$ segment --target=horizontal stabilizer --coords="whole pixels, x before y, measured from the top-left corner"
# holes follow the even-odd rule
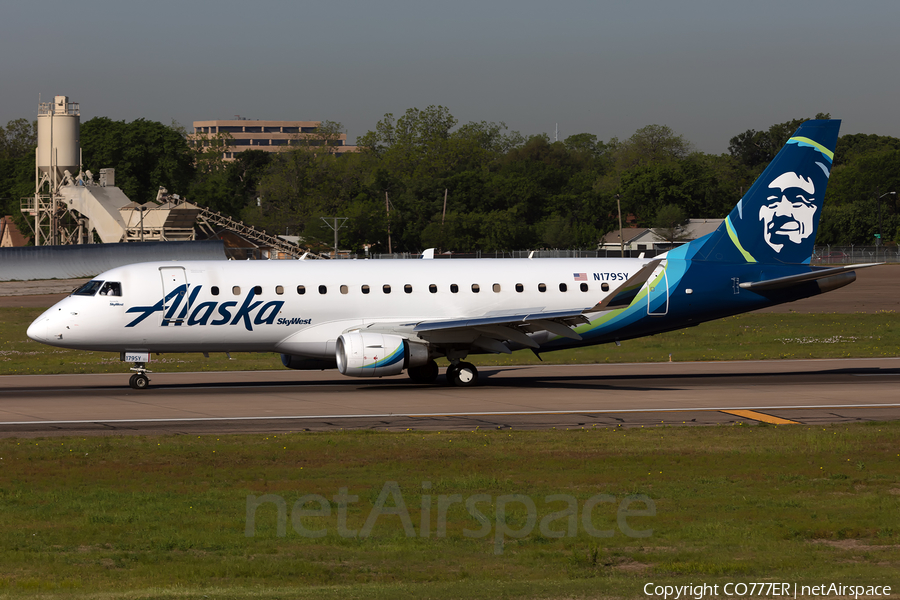
[[[650,278],[657,267],[662,262],[661,258],[648,263],[614,290],[601,301],[594,306],[584,311],[585,313],[598,312],[620,308],[629,306],[645,283]]]
[[[788,288],[805,282],[818,280],[827,278],[854,270],[876,266],[883,263],[869,263],[865,264],[848,265],[840,267],[826,268],[816,269],[806,273],[801,274],[754,282],[743,282],[739,284],[740,288],[756,292],[770,291]]]

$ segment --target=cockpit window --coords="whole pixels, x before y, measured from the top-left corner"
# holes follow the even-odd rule
[[[122,295],[121,286],[120,282],[106,282],[103,286],[100,291],[100,296],[115,296],[119,297]]]
[[[73,292],[73,295],[84,296],[94,296],[103,284],[103,281],[93,280],[88,282]]]

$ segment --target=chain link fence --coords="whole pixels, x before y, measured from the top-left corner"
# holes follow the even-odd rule
[[[854,246],[816,246],[811,260],[811,264],[846,264],[878,262],[900,263],[900,246]],[[543,249],[533,251],[527,250],[503,252],[484,252],[435,254],[434,259],[509,258],[617,258],[622,256],[621,250],[571,250]],[[415,253],[395,253],[393,254],[370,254],[368,258],[377,259],[415,259],[421,256]],[[644,258],[651,258],[664,252],[666,249],[636,251],[625,250],[624,257],[629,258],[639,258],[642,254]],[[367,258],[362,256],[342,256],[342,258]]]
[[[852,246],[816,246],[812,259],[812,264],[846,264],[880,262],[900,263],[900,246]]]

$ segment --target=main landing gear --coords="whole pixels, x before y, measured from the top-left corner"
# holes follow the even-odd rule
[[[453,363],[447,368],[446,375],[449,384],[458,387],[465,387],[477,385],[479,379],[478,372],[475,366],[471,363],[458,361]]]
[[[418,383],[430,384],[435,382],[439,374],[439,369],[437,363],[433,360],[429,360],[426,364],[416,367],[410,367],[407,371],[408,375],[413,382]]]
[[[446,373],[447,380],[449,385],[460,387],[465,387],[477,385],[479,377],[477,369],[473,364],[466,362],[462,362],[457,359],[448,366]],[[428,384],[433,383],[437,380],[439,373],[439,368],[437,364],[434,360],[430,360],[426,364],[416,367],[411,367],[406,371],[411,380],[416,383]]]
[[[138,371],[132,375],[129,381],[129,384],[131,388],[138,390],[146,389],[149,385],[150,380],[145,373],[151,372],[145,369],[145,363],[135,363],[136,366],[131,368],[132,371]]]

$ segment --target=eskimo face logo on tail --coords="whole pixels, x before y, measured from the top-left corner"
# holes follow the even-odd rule
[[[812,235],[814,228],[814,216],[817,208],[815,204],[815,185],[812,178],[807,179],[793,172],[786,172],[774,179],[768,186],[771,192],[760,209],[759,218],[763,225],[763,233],[766,243],[777,252],[780,252],[786,243],[797,244]]]
[[[267,303],[258,300],[254,302],[255,292],[252,288],[239,307],[237,301],[220,302],[210,301],[194,304],[202,287],[198,285],[192,289],[186,302],[181,306],[187,294],[187,286],[181,285],[151,306],[136,306],[128,309],[125,313],[138,313],[137,317],[124,327],[130,328],[137,325],[155,313],[165,311],[162,320],[163,325],[178,325],[196,326],[215,325],[213,326],[243,324],[246,330],[253,331],[253,325],[273,325],[284,304],[284,301],[271,301]]]

